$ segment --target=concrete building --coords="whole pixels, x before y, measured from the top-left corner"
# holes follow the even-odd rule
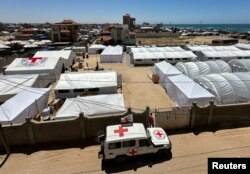
[[[135,26],[135,21],[136,19],[131,17],[130,14],[125,14],[123,17],[123,23],[124,25],[128,25],[128,27],[130,30],[134,30]]]
[[[79,31],[79,24],[74,21],[70,20],[65,20],[59,23],[52,24],[51,37],[52,41],[55,42],[73,42],[77,41],[77,35]]]
[[[111,36],[113,40],[116,44],[133,45],[137,44],[136,43],[136,34],[134,32],[130,32],[128,25],[117,25],[117,26],[111,29]]]

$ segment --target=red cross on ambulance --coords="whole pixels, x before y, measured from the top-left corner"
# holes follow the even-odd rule
[[[119,135],[119,137],[123,137],[125,132],[128,132],[128,128],[124,128],[121,126],[119,126],[118,129],[114,130],[114,133],[118,133]]]

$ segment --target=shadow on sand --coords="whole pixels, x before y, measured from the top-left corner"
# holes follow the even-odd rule
[[[102,170],[106,172],[107,173],[114,173],[128,171],[130,170],[137,171],[137,169],[144,166],[149,166],[147,167],[151,168],[156,164],[162,163],[168,161],[172,159],[172,154],[166,157],[161,157],[161,158],[155,154],[149,154],[145,155],[142,155],[128,158],[126,162],[122,163],[117,163],[113,160],[107,161],[102,161]]]

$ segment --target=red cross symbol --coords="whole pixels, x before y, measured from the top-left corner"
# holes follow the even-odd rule
[[[129,150],[129,154],[131,154],[133,156],[138,152],[134,149],[133,148],[130,152]]]
[[[159,131],[155,131],[157,132],[155,133],[157,137],[162,138],[163,133],[162,132],[158,130]]]
[[[37,60],[41,60],[43,58],[41,57],[31,57],[27,59],[32,61],[30,62],[33,63],[37,61]]]
[[[117,130],[114,130],[114,133],[119,133],[119,136],[122,137],[124,136],[124,132],[128,132],[128,129],[126,128],[121,127],[123,126],[119,126]]]

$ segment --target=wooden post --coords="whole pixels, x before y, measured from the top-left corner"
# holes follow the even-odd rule
[[[195,125],[196,113],[197,103],[195,102],[191,105],[193,105],[191,111],[192,111],[191,116],[190,124],[190,128],[193,129]]]
[[[11,154],[10,149],[10,148],[8,144],[3,130],[2,125],[1,123],[0,125],[0,141],[2,142],[6,152],[9,156],[10,152]]]
[[[33,129],[31,123],[30,118],[26,117],[26,121],[28,134],[31,145],[34,145],[35,143],[35,139]]]
[[[210,126],[212,122],[213,115],[214,107],[214,101],[210,101],[209,104],[210,104],[209,111],[208,122],[208,126]]]
[[[82,113],[81,111],[79,115],[80,127],[81,139],[84,140],[86,140],[86,133],[85,130],[86,132],[85,125],[85,119],[83,111]]]
[[[147,127],[151,126],[149,124],[149,120],[150,108],[148,105],[146,108],[146,112],[145,117],[146,127]]]

